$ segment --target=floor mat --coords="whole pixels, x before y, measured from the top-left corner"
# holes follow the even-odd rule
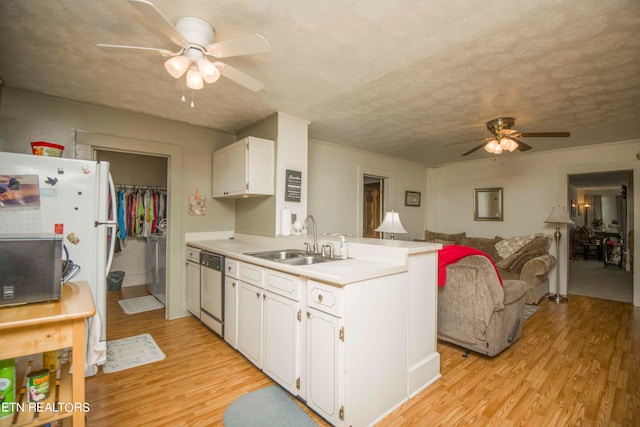
[[[165,307],[158,299],[151,295],[145,296],[120,300],[118,302],[126,314],[134,314],[153,310]]]
[[[111,341],[107,341],[106,362],[103,366],[103,373],[111,373],[155,362],[164,359],[165,355],[158,346],[150,334],[144,334],[135,336]]]
[[[281,387],[274,385],[241,396],[232,402],[225,410],[223,422],[225,427],[289,426],[304,427],[318,426],[289,396]]]
[[[529,304],[525,304],[524,311],[524,318],[525,320],[532,316],[532,315],[538,311],[539,307],[539,306]]]

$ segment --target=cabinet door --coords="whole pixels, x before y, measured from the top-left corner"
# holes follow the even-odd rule
[[[247,190],[247,152],[246,143],[242,143],[230,146],[227,152],[227,161],[226,166],[227,170],[226,175],[226,193],[230,195],[244,194]]]
[[[342,326],[341,319],[314,309],[309,308],[307,314],[307,370],[308,374],[307,381],[307,405],[317,412],[332,424],[338,426],[341,422],[340,397],[340,372],[342,364],[342,349],[340,337],[340,330]]]
[[[237,349],[248,359],[258,367],[262,369],[263,311],[263,290],[247,283],[240,281],[238,283],[238,314],[237,335]]]
[[[264,302],[264,338],[263,371],[293,395],[298,394],[297,388],[298,370],[298,341],[300,320],[299,319],[299,303],[266,290]]]
[[[225,289],[224,324],[224,339],[235,349],[237,349],[237,326],[238,318],[237,320],[238,289],[237,280],[228,276],[225,279]]]
[[[213,156],[212,166],[213,170],[212,175],[212,196],[215,197],[223,196],[226,192],[227,156],[227,150],[221,150],[214,153]]]
[[[187,297],[186,299],[188,311],[198,318],[200,318],[200,265],[193,262],[186,262],[186,289]]]

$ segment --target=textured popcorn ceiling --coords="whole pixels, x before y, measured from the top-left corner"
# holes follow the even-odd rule
[[[272,53],[229,59],[225,61],[266,83],[264,91],[254,93],[223,78],[195,94],[196,109],[179,102],[182,91],[164,69],[162,57],[129,54],[110,54],[95,48],[96,42],[174,49],[174,45],[144,25],[141,15],[124,0],[1,0],[0,5],[0,72],[6,86],[193,123],[232,133],[278,110],[311,122],[309,137],[432,165],[464,159],[459,155],[479,144],[488,135],[484,123],[496,117],[514,116],[517,129],[524,132],[570,131],[571,138],[530,138],[525,141],[537,151],[640,138],[640,0],[428,0],[215,0],[153,1],[172,22],[183,16],[195,16],[210,22],[216,29],[218,41],[260,33],[271,43]],[[464,160],[492,156],[481,149]],[[516,151],[504,156],[527,156]]]

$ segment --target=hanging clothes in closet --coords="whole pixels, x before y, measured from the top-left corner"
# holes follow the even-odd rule
[[[158,187],[123,185],[117,185],[117,221],[118,227],[117,236],[122,240],[129,238],[141,238],[148,237],[152,234],[160,233],[158,226],[163,219],[166,219],[166,200],[167,194],[165,188]]]

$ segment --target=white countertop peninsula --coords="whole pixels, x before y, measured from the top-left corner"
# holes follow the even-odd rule
[[[348,238],[349,259],[302,266],[289,265],[275,261],[262,259],[250,255],[246,253],[285,249],[304,249],[304,243],[313,243],[313,238],[305,235],[301,236],[281,237],[272,238],[228,233],[218,233],[212,239],[208,233],[188,235],[186,244],[205,250],[250,263],[317,280],[340,286],[374,278],[408,271],[408,261],[410,256],[430,252],[435,252],[441,248],[440,244],[394,240]],[[336,236],[319,236],[318,242],[320,246],[330,241],[337,248],[338,240]],[[225,235],[234,237],[216,238]]]
[[[270,238],[220,232],[186,235],[187,245],[222,255],[241,273],[225,282],[226,296],[234,296],[225,313],[225,339],[251,362],[334,426],[373,426],[440,377],[440,357],[437,350],[437,254],[442,245],[418,242],[347,238],[349,259],[299,266],[254,257],[246,253],[286,249],[305,249],[305,243],[314,243],[311,235]],[[338,248],[337,236],[318,236],[318,245],[330,242]],[[291,294],[279,294],[273,285],[286,282]],[[242,270],[260,273],[243,279]],[[227,331],[235,333],[228,341]]]

